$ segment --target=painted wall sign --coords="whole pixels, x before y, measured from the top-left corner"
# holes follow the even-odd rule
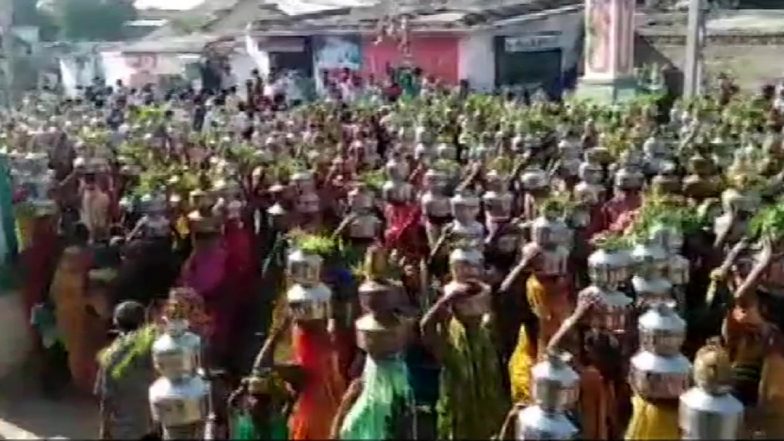
[[[315,63],[317,72],[323,69],[335,69],[348,68],[352,70],[359,70],[362,62],[362,55],[358,38],[351,38],[330,36],[318,39],[316,43]]]
[[[596,75],[604,77],[614,77],[630,75],[633,67],[634,39],[634,13],[635,5],[634,0],[586,0],[586,7],[586,76]]]
[[[510,37],[506,37],[504,43],[505,52],[524,52],[555,49],[560,47],[560,32],[549,32],[547,33],[539,33],[535,34]]]
[[[412,62],[414,66],[422,69],[425,75],[431,75],[448,84],[456,84],[459,80],[459,70],[458,61],[459,55],[458,38],[449,36],[414,36],[411,42]],[[362,67],[365,72],[381,77],[385,76],[387,67],[400,67],[405,61],[398,45],[392,42],[385,41],[377,44],[371,39],[363,41],[363,60]]]
[[[305,51],[305,39],[297,37],[270,37],[268,38],[261,38],[256,40],[260,49],[269,53],[297,53]]]

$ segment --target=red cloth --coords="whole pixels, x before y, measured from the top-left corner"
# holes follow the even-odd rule
[[[427,253],[427,242],[424,230],[420,222],[422,215],[420,205],[411,203],[413,204],[399,205],[388,204],[385,208],[385,216],[388,227],[384,234],[385,244],[388,249],[395,249],[409,257],[416,259],[426,255]]]
[[[642,197],[637,193],[631,193],[623,196],[616,196],[604,204],[602,209],[605,225],[605,229],[610,228],[620,218],[626,213],[638,209],[642,204]]]
[[[53,219],[36,219],[33,223],[32,241],[29,247],[22,252],[21,259],[25,272],[23,296],[25,311],[29,315],[34,306],[42,302],[48,295],[49,283],[58,263],[57,244],[58,240],[56,228]]]

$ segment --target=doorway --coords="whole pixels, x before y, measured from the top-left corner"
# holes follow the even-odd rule
[[[514,89],[525,89],[532,93],[541,87],[552,97],[560,97],[563,88],[562,73],[562,51],[560,47],[538,50],[511,52],[507,52],[504,37],[498,37],[495,42],[496,64],[496,86]]]

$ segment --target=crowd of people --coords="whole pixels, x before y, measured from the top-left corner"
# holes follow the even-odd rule
[[[679,439],[686,429],[678,403],[692,384],[730,393],[744,408],[737,436],[773,439],[784,437],[784,207],[778,199],[784,182],[783,118],[774,93],[743,94],[726,78],[713,94],[671,104],[657,95],[612,105],[573,100],[519,99],[469,93],[466,85],[450,90],[411,71],[381,87],[363,87],[372,99],[357,98],[350,77],[329,84],[329,98],[306,104],[270,92],[256,72],[239,95],[234,86],[213,93],[186,91],[158,95],[153,88],[92,88],[80,99],[30,100],[3,120],[0,160],[0,257],[8,274],[14,273],[36,339],[43,389],[57,395],[68,382],[83,394],[96,394],[101,407],[100,436],[104,439],[136,439],[160,432],[151,415],[148,390],[157,376],[152,349],[172,301],[184,308],[190,330],[204,340],[204,364],[212,379],[212,405],[221,439],[537,439],[536,421],[527,410],[540,406],[548,416],[559,412],[580,439]],[[550,409],[543,374],[572,371],[556,392],[559,404]]]

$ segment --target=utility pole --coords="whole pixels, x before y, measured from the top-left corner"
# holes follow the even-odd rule
[[[686,62],[684,72],[684,98],[691,98],[700,94],[702,87],[702,79],[704,72],[703,61],[703,52],[706,34],[706,25],[705,20],[706,10],[704,0],[690,0],[688,14],[687,42],[686,47]]]

